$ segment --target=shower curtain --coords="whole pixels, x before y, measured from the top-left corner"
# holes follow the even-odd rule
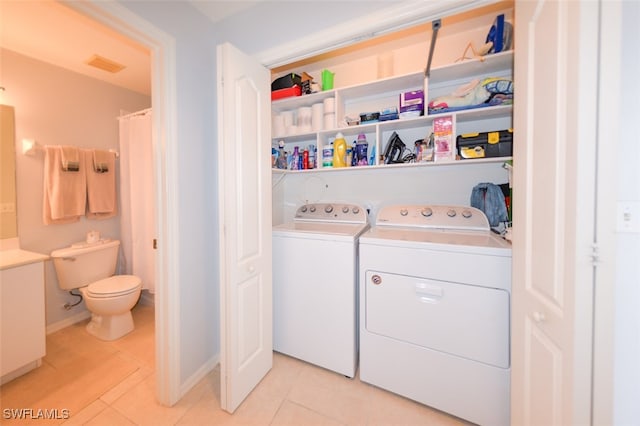
[[[120,268],[122,273],[136,275],[141,279],[143,288],[151,293],[155,293],[155,251],[153,247],[155,234],[154,163],[152,140],[152,109],[148,109],[119,117],[120,180],[121,236],[122,251],[124,258]]]

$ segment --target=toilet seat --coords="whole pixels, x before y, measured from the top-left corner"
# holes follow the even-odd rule
[[[141,281],[139,277],[131,275],[116,275],[111,277],[97,281],[88,285],[86,289],[87,295],[96,298],[109,298],[128,294],[136,291],[140,288]]]

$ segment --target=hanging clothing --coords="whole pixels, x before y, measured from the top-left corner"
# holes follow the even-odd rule
[[[491,227],[497,227],[500,223],[508,221],[507,209],[504,195],[500,187],[492,183],[480,183],[473,188],[470,201],[471,206],[482,210],[486,215]]]

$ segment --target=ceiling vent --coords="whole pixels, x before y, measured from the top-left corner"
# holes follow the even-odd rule
[[[113,61],[98,55],[93,55],[86,63],[89,65],[97,68],[111,73],[116,73],[120,71],[125,68],[125,66]]]

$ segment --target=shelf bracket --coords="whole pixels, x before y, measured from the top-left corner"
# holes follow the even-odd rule
[[[430,72],[433,54],[435,49],[435,45],[437,37],[438,31],[442,25],[440,19],[432,21],[432,35],[429,52],[427,64],[425,70],[425,77],[430,77]]]

